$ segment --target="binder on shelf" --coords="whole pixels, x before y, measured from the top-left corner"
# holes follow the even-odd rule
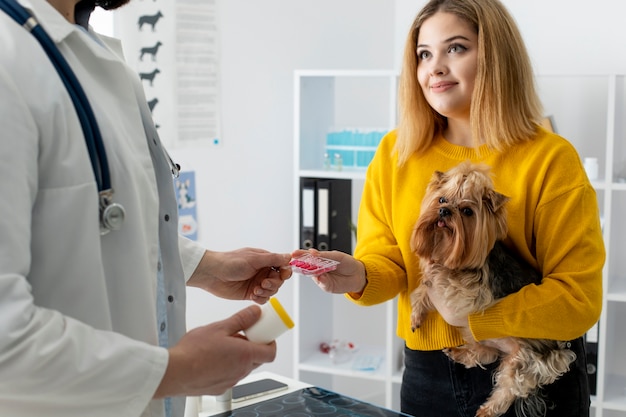
[[[311,178],[300,178],[300,225],[301,229],[300,234],[300,246],[304,249],[316,248],[316,236],[317,232],[315,227],[316,219],[316,180]]]
[[[330,191],[330,180],[321,180],[317,180],[317,221],[316,225],[317,231],[316,241],[318,250],[322,251],[326,251],[330,250],[330,228],[329,224],[330,216]]]
[[[321,251],[338,250],[347,253],[352,253],[352,223],[351,218],[352,208],[351,203],[352,185],[350,179],[300,178],[300,247],[304,249],[316,248]]]
[[[338,250],[347,253],[352,253],[351,216],[351,199],[352,189],[351,180],[345,179],[317,179],[317,221],[316,225],[317,231],[316,241],[318,250]]]
[[[330,233],[331,249],[341,251],[347,253],[352,253],[352,206],[351,202],[352,192],[352,182],[349,180],[333,180],[331,187]]]

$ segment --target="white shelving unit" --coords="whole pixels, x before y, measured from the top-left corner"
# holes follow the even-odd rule
[[[626,212],[626,83],[624,75],[555,75],[537,75],[537,83],[546,114],[551,116],[557,132],[572,142],[582,157],[596,157],[599,162],[599,178],[593,181],[603,219],[607,257],[604,272],[604,287],[603,312],[598,328],[597,394],[592,397],[592,416],[597,417],[626,417],[626,323],[626,242],[626,219],[619,214]],[[392,409],[399,409],[403,341],[395,337],[396,319],[396,300],[366,308],[356,306],[341,296],[324,293],[308,277],[298,277],[294,282],[294,317],[296,321],[294,340],[294,377],[299,380],[331,389]],[[327,178],[350,179],[353,185],[352,218],[355,223],[365,173],[363,169],[324,169],[325,135],[333,129],[350,128],[376,128],[386,130],[394,128],[396,123],[396,105],[397,75],[394,71],[350,70],[312,71],[295,71],[294,78],[294,215],[295,244],[300,246],[299,204],[300,178]],[[358,350],[352,355],[372,355],[384,358],[377,371],[356,371],[350,362],[335,364],[319,348],[321,342],[331,342],[338,339],[356,343]]]
[[[599,162],[599,177],[592,182],[597,192],[601,215],[603,219],[603,230],[607,256],[603,274],[603,311],[597,331],[598,339],[597,392],[592,398],[592,412],[595,417],[626,417],[626,355],[623,350],[626,345],[626,259],[624,251],[626,244],[626,219],[620,215],[626,208],[626,86],[624,75],[539,75],[537,82],[546,113],[553,116],[556,131],[574,144],[582,157],[597,157]]]
[[[395,334],[395,302],[391,301],[371,308],[360,308],[340,296],[324,293],[308,277],[299,277],[294,282],[295,300],[294,315],[297,325],[295,329],[294,370],[296,379],[338,391],[389,408],[399,409],[400,366],[402,344]],[[396,125],[396,90],[397,74],[392,71],[348,71],[296,71],[294,81],[294,154],[295,168],[294,195],[299,196],[300,178],[331,178],[352,180],[352,218],[355,223],[365,173],[364,169],[345,168],[339,171],[334,168],[324,169],[326,136],[331,130],[358,128],[389,130]],[[362,355],[385,358],[376,371],[353,370],[353,362],[335,363],[318,348],[323,341],[329,343],[337,339],[352,342],[358,347],[352,358]],[[294,205],[296,245],[300,246],[299,200],[296,196]]]

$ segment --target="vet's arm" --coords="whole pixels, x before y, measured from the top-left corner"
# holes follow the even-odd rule
[[[201,288],[219,297],[236,300],[248,299],[260,304],[264,303],[279,290],[285,280],[291,276],[291,269],[288,264],[291,257],[287,254],[272,253],[261,249],[249,248],[244,248],[232,251],[224,252],[205,251],[204,255],[191,277],[187,282],[188,286]]]

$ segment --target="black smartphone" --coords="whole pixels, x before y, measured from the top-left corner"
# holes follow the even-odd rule
[[[232,401],[235,402],[247,400],[278,391],[287,389],[288,385],[273,379],[262,379],[257,381],[236,385],[232,389]]]

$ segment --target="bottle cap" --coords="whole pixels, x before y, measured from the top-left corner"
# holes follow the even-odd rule
[[[288,330],[294,327],[294,323],[278,300],[272,297],[267,303],[261,307],[261,318],[253,325],[244,331],[247,338],[253,342],[266,344],[271,342]]]

